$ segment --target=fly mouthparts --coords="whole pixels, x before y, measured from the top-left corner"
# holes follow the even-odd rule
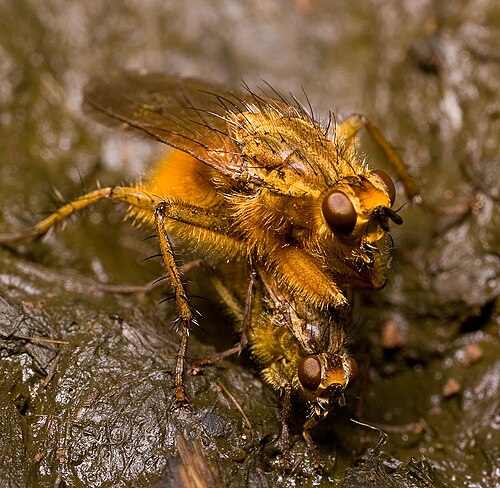
[[[373,214],[378,221],[383,230],[387,232],[389,231],[389,227],[388,220],[389,219],[397,225],[402,225],[403,221],[402,217],[397,213],[391,209],[387,207],[383,206],[379,206],[374,209]]]
[[[401,216],[391,209],[387,207],[386,211],[386,215],[397,225],[401,225],[403,222],[403,220]]]
[[[344,392],[344,388],[339,384],[332,384],[328,389],[328,402],[330,409],[333,405],[337,405],[341,407],[345,407],[346,403]]]

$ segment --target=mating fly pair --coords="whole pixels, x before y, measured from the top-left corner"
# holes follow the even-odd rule
[[[176,148],[147,178],[132,185],[99,188],[67,204],[29,230],[0,235],[2,243],[45,234],[52,227],[76,212],[104,199],[125,203],[136,222],[148,224],[156,230],[163,260],[174,295],[181,339],[175,369],[175,405],[187,403],[183,382],[188,338],[193,321],[193,313],[172,248],[170,235],[205,256],[217,270],[217,261],[241,260],[253,271],[249,287],[240,281],[230,284],[237,295],[248,288],[241,318],[242,347],[247,343],[262,367],[264,380],[285,394],[284,420],[290,408],[290,395],[295,392],[309,404],[314,418],[322,418],[335,404],[342,403],[344,391],[352,382],[356,364],[344,349],[349,307],[346,291],[352,288],[380,289],[386,282],[392,242],[389,233],[389,222],[400,224],[403,220],[391,208],[395,199],[395,186],[388,174],[380,170],[372,170],[359,159],[356,150],[356,135],[364,127],[386,155],[410,198],[417,198],[417,191],[400,158],[375,127],[362,116],[352,116],[339,125],[332,118],[327,127],[322,127],[300,103],[290,105],[276,92],[263,96],[249,90],[237,92],[199,81],[158,74],[123,73],[118,76],[92,81],[85,90],[84,106],[110,123],[121,124]]]

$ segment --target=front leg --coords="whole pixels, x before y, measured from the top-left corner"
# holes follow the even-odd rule
[[[182,236],[186,243],[190,243],[195,247],[213,242],[231,249],[238,249],[239,243],[226,235],[228,223],[223,213],[217,209],[197,207],[185,202],[177,201],[163,201],[156,206],[154,214],[154,225],[158,237],[162,258],[169,277],[174,296],[181,338],[177,356],[174,376],[175,392],[175,401],[173,407],[189,405],[183,383],[188,341],[193,320],[193,315],[179,269],[175,261],[173,250],[167,232]]]
[[[331,278],[322,270],[318,266],[313,258],[303,250],[292,247],[285,247],[274,253],[272,257],[274,261],[272,266],[277,275],[293,297],[299,298],[306,303],[315,308],[325,308],[331,304],[337,309],[346,309],[349,304],[343,292]]]
[[[366,116],[359,114],[353,114],[341,123],[337,128],[336,138],[344,143],[348,148],[354,149],[356,138],[360,130],[364,128],[372,139],[384,153],[399,178],[403,184],[407,197],[412,201],[418,203],[422,203],[422,199],[418,187],[411,177],[405,164],[399,155],[376,126],[370,122]]]

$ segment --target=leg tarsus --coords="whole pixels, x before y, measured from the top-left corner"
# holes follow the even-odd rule
[[[310,453],[313,460],[313,465],[314,469],[320,470],[324,469],[325,464],[324,460],[315,443],[312,438],[310,431],[322,420],[320,419],[313,418],[308,420],[304,423],[303,430],[302,434]]]

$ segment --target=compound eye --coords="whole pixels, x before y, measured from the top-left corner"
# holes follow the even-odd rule
[[[346,360],[347,366],[347,372],[346,370],[348,380],[347,384],[347,388],[350,388],[356,380],[358,375],[358,367],[357,363],[354,358],[350,357],[349,356]]]
[[[346,235],[350,234],[356,225],[357,217],[356,211],[350,199],[342,192],[337,190],[334,190],[324,197],[322,204],[322,210],[324,218],[331,229],[335,232]]]
[[[321,364],[319,360],[315,357],[308,357],[302,359],[298,367],[298,374],[299,380],[303,387],[309,390],[313,391],[317,389],[321,382]]]
[[[394,183],[392,179],[385,171],[379,170],[375,170],[371,172],[385,187],[388,193],[390,200],[391,208],[396,198],[396,189]]]

